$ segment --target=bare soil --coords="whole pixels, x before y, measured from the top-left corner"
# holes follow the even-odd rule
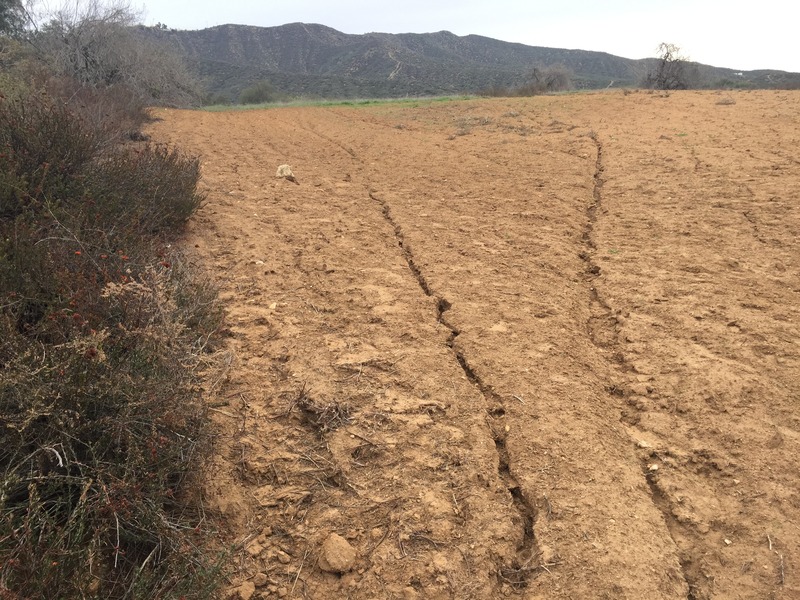
[[[800,598],[800,243],[800,92],[620,93],[614,92],[547,97],[297,108],[219,113],[161,110],[151,134],[202,156],[208,202],[191,224],[189,241],[219,283],[228,314],[234,360],[227,381],[208,395],[220,432],[207,490],[209,504],[221,517],[224,540],[240,543],[230,590],[240,596],[308,598],[689,598]],[[332,532],[341,535],[356,552],[352,569],[337,575],[320,569],[324,543]],[[283,163],[291,165],[297,183],[274,176]]]

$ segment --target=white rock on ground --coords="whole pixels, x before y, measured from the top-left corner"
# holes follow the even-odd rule
[[[279,166],[277,170],[276,177],[281,178],[291,178],[295,176],[289,164],[284,164]]]

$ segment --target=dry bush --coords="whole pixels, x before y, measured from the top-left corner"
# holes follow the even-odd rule
[[[333,431],[351,422],[351,409],[348,405],[334,401],[326,403],[322,403],[311,398],[304,387],[290,409],[296,406],[301,412],[303,422],[307,424],[320,435]]]
[[[147,111],[147,100],[123,83],[107,86],[87,85],[72,77],[54,74],[50,69],[46,56],[29,44],[17,41],[0,38],[0,95],[9,98],[22,98],[27,100],[35,92],[43,93],[67,107],[71,115],[78,117],[89,130],[105,138],[109,145],[135,137],[144,123],[151,119]]]
[[[19,100],[0,100],[0,419],[5,424],[0,434],[0,596],[18,598],[209,598],[219,568],[200,551],[204,519],[193,486],[185,484],[199,472],[207,439],[205,408],[201,400],[198,373],[206,361],[221,319],[211,287],[196,284],[197,275],[186,261],[169,250],[167,236],[190,216],[202,199],[196,190],[199,173],[197,161],[163,147],[110,148],[106,135],[59,102],[39,93]]]
[[[568,68],[561,65],[555,65],[545,68],[537,67],[531,70],[525,83],[519,86],[511,88],[500,86],[495,86],[482,92],[483,96],[499,97],[531,96],[569,90],[572,86],[572,73]]]
[[[4,342],[1,351],[3,367],[0,377],[0,413],[5,423],[0,461],[3,486],[0,553],[2,586],[9,591],[24,592],[28,598],[79,597],[97,590],[105,598],[124,597],[128,590],[139,585],[143,598],[171,587],[201,598],[187,583],[202,589],[213,581],[213,571],[196,546],[201,536],[185,535],[203,520],[200,511],[186,512],[188,498],[182,498],[185,479],[197,471],[203,453],[205,413],[195,379],[185,363],[197,360],[184,349],[192,347],[193,335],[174,300],[176,284],[167,270],[149,272],[125,284],[107,284],[90,316],[67,310],[47,315],[64,339],[62,343],[44,343],[19,333],[12,318],[2,324]]]
[[[143,125],[151,120],[145,101],[125,85],[121,84],[109,87],[93,87],[80,84],[77,80],[66,77],[49,76],[40,81],[39,86],[49,96],[67,105],[71,114],[78,117],[89,129],[102,135],[109,146],[115,145],[122,141],[141,138],[139,134]]]
[[[528,82],[517,88],[516,95],[524,96],[528,96],[560,91],[565,91],[570,89],[572,76],[570,71],[565,67],[559,65],[541,69],[536,67],[531,71]]]

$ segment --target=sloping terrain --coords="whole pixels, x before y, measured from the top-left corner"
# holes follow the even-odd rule
[[[196,31],[181,31],[141,27],[140,34],[169,44],[187,58],[194,71],[205,80],[210,92],[226,94],[235,100],[242,89],[266,79],[281,93],[293,96],[340,98],[351,97],[395,97],[478,93],[494,88],[516,87],[529,82],[532,68],[563,66],[573,74],[573,86],[580,88],[599,88],[638,85],[654,59],[632,60],[601,52],[532,46],[505,42],[477,35],[457,36],[447,31],[419,34],[370,33],[361,35],[346,34],[319,24],[292,23],[275,27],[223,25]],[[699,85],[747,87],[800,87],[800,74],[771,71],[737,72],[733,69],[697,65]]]
[[[208,200],[186,241],[215,274],[227,304],[234,360],[226,384],[208,393],[220,429],[216,462],[209,468],[208,505],[222,520],[225,540],[240,542],[232,591],[240,597],[355,598],[799,598],[800,502],[796,457],[800,448],[800,248],[799,94],[786,92],[613,94],[216,113],[160,110],[150,133],[201,154]],[[334,533],[347,540],[338,568],[327,540]],[[275,178],[276,167],[290,163],[297,181]]]

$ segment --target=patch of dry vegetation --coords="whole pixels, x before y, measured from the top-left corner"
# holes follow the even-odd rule
[[[220,318],[211,288],[195,284],[196,275],[188,261],[170,250],[167,237],[189,217],[203,199],[196,191],[198,163],[174,150],[154,146],[108,148],[106,140],[57,101],[40,95],[0,103],[0,388],[0,486],[0,590],[25,593],[25,598],[80,597],[125,597],[135,588],[151,598],[179,588],[194,598],[209,568],[194,547],[193,531],[204,518],[189,510],[182,483],[197,470],[198,454],[205,442],[205,409],[200,397],[199,376]]]
[[[209,441],[208,421],[201,395],[202,375],[214,366],[214,347],[222,319],[214,288],[204,281],[189,259],[172,249],[172,239],[204,199],[197,191],[199,161],[175,149],[132,141],[146,117],[142,96],[127,94],[128,85],[91,85],[60,72],[56,76],[39,55],[13,41],[0,37],[18,72],[8,69],[0,84],[0,597],[35,599],[68,598],[209,598],[216,586],[222,561],[207,555],[209,528],[202,506],[197,479]]]

